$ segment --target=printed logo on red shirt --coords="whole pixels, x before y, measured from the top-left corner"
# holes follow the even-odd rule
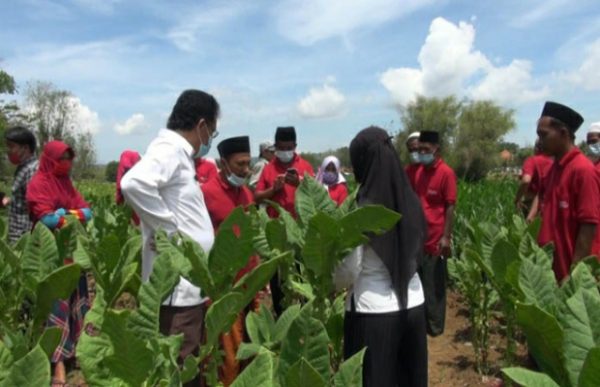
[[[430,195],[437,195],[438,193],[438,191],[430,189],[428,189],[427,194]]]
[[[566,201],[559,201],[559,208],[564,209],[568,209],[569,207],[569,203]]]

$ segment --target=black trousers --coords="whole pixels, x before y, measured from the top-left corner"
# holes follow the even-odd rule
[[[345,360],[367,346],[363,366],[363,387],[426,387],[428,383],[428,368],[427,339],[425,325],[425,314],[424,305],[418,307],[398,312],[379,314],[369,314],[353,312],[346,312],[344,324],[344,355]]]
[[[444,332],[446,309],[446,293],[447,271],[447,264],[446,260],[441,258],[427,255],[424,260],[419,270],[419,274],[423,287],[425,299],[426,320],[427,332],[432,338],[440,335]]]

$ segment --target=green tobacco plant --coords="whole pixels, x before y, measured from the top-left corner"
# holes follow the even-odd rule
[[[59,240],[44,224],[38,223],[31,234],[25,235],[13,248],[0,239],[0,386],[31,385],[44,385],[50,383],[50,368],[49,361],[60,340],[61,332],[58,328],[44,329],[44,325],[55,301],[68,298],[77,286],[82,268],[76,264],[64,265],[60,252]]]

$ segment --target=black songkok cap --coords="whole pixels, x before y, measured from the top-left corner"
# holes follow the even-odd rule
[[[278,127],[276,131],[275,137],[275,141],[289,142],[290,141],[296,142],[296,134],[295,129],[292,125],[288,127]]]
[[[439,133],[434,131],[421,131],[420,134],[419,138],[419,142],[424,142],[428,143],[437,144],[439,143]]]
[[[549,101],[545,103],[541,116],[542,117],[547,116],[555,119],[560,121],[566,125],[572,133],[576,132],[583,122],[584,120],[580,114],[569,107],[558,103]]]
[[[217,147],[219,153],[222,158],[226,158],[231,155],[237,153],[250,153],[250,144],[248,136],[242,136],[240,137],[234,137],[226,139],[220,142]]]

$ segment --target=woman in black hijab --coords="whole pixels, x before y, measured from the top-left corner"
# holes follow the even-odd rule
[[[344,331],[344,356],[348,358],[367,346],[363,370],[363,385],[380,387],[411,386],[427,386],[427,346],[423,291],[417,271],[419,263],[423,256],[423,248],[426,236],[426,223],[419,200],[413,191],[392,143],[392,139],[385,130],[375,127],[370,127],[361,131],[352,141],[350,147],[350,156],[356,179],[360,186],[357,199],[359,205],[382,205],[401,214],[402,218],[394,228],[380,236],[373,236],[368,244],[359,248],[344,261],[336,274],[338,286],[345,282],[348,292]]]

